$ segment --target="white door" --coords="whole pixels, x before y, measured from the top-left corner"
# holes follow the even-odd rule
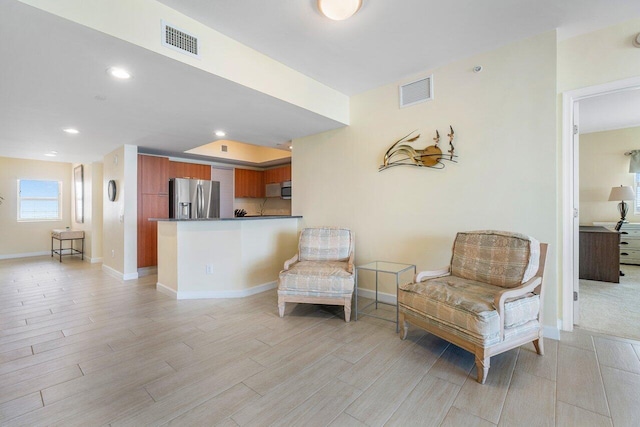
[[[579,195],[579,117],[579,102],[574,102],[573,111],[573,174],[574,178],[573,201],[573,251],[574,255],[573,260],[573,289],[574,293],[573,314],[573,323],[578,325],[580,321],[579,300],[579,224],[580,220],[579,215],[579,204],[580,200]]]

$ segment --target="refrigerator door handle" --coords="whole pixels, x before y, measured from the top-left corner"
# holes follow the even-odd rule
[[[201,183],[197,184],[197,208],[196,210],[197,214],[196,218],[203,218],[204,201],[204,197],[202,185]]]

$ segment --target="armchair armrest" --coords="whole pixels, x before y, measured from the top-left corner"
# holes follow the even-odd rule
[[[437,270],[427,271],[422,271],[417,273],[413,282],[417,283],[425,279],[438,277],[445,276],[450,274],[450,266],[446,266],[441,268]]]
[[[295,254],[293,257],[285,261],[284,266],[284,270],[289,270],[289,269],[294,263],[298,261],[298,254]]]
[[[354,268],[354,253],[355,252],[351,251],[348,261],[347,266],[347,271],[352,274],[353,274]]]
[[[504,325],[505,319],[503,314],[505,302],[507,299],[522,296],[534,291],[541,283],[543,279],[539,276],[535,276],[525,283],[515,288],[506,289],[497,293],[494,298],[494,307],[496,308],[500,321],[500,341],[504,340]]]

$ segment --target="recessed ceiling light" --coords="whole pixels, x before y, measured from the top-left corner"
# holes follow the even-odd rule
[[[317,5],[322,14],[328,18],[334,20],[344,20],[352,16],[359,10],[362,5],[362,0],[318,0]]]
[[[77,129],[73,128],[64,128],[63,131],[70,134],[77,134],[80,132]]]
[[[218,130],[219,131],[215,131],[215,135],[219,137],[223,137],[227,135],[226,134],[224,131]]]
[[[287,148],[292,149],[292,145],[288,145],[290,146]]]
[[[121,79],[128,79],[132,76],[129,72],[124,69],[117,67],[110,67],[107,71],[110,75],[116,78]]]

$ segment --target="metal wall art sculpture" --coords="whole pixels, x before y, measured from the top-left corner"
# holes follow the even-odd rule
[[[421,149],[417,149],[408,144],[420,139],[420,134],[411,137],[414,131],[395,142],[386,152],[384,158],[384,163],[379,168],[380,171],[397,166],[403,166],[426,167],[438,169],[442,169],[446,166],[442,161],[444,160],[456,163],[454,159],[458,157],[455,153],[455,148],[453,144],[454,130],[450,125],[449,144],[448,154],[443,155],[442,151],[438,145],[441,137],[436,129],[436,137],[433,138],[434,144]]]

